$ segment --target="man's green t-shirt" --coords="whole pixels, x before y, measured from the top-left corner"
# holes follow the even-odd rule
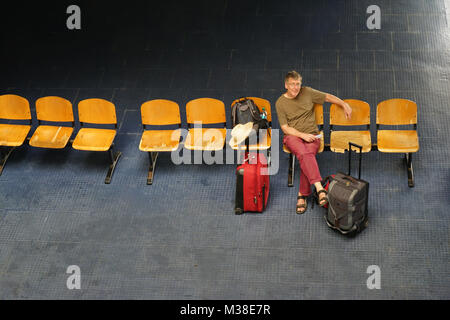
[[[276,102],[276,109],[280,126],[280,127],[286,124],[302,133],[313,134],[318,134],[319,132],[315,121],[314,104],[324,104],[326,95],[326,93],[307,87],[302,87],[297,97],[290,99],[285,97],[284,95],[280,96]]]

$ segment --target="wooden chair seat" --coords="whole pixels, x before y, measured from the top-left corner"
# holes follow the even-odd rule
[[[24,142],[31,128],[31,125],[24,125],[4,124],[0,124],[0,146],[13,147],[21,146]]]
[[[182,132],[178,129],[174,130],[145,130],[142,135],[139,148],[141,151],[148,152],[169,152],[173,151],[178,150],[181,133]]]
[[[254,144],[250,144],[249,146],[249,150],[255,151],[256,150],[266,150],[270,148],[271,148],[271,130],[270,128],[266,130],[262,130],[260,135],[259,138],[259,142]],[[245,144],[243,143],[239,145],[239,147],[235,144],[230,147],[234,150],[238,150],[238,148],[241,150],[245,150],[246,148]],[[251,139],[255,139],[257,138],[253,138]]]
[[[76,137],[72,145],[74,149],[88,151],[108,151],[112,144],[116,135],[116,130],[110,129],[84,128],[81,128]]]
[[[378,150],[382,152],[391,153],[413,153],[419,151],[419,146],[418,135],[416,130],[378,130],[377,135],[377,140]]]
[[[213,151],[222,150],[224,147],[226,139],[227,131],[225,128],[194,128],[190,129],[186,138],[185,144],[185,148],[189,150],[200,150]]]
[[[371,136],[370,131],[332,131],[330,135],[330,150],[334,152],[343,153],[349,148],[349,142],[357,144],[363,147],[362,152],[366,153],[371,151]],[[359,149],[356,151],[359,152]]]
[[[60,149],[64,148],[67,144],[69,140],[72,135],[74,129],[72,127],[54,126],[40,125],[35,131],[29,143],[33,147],[47,148],[56,149]]]

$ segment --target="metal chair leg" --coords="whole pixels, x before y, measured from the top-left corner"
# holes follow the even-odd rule
[[[289,155],[289,164],[288,181],[288,187],[293,187],[294,171],[295,162],[295,158],[293,154],[291,152]]]
[[[1,152],[1,157],[2,155],[0,162],[0,174],[1,176],[2,172],[7,160],[12,152],[16,147],[9,147],[9,149],[5,154],[3,157],[3,152]]]
[[[415,185],[414,180],[414,175],[412,163],[412,153],[407,153],[406,155],[405,153],[405,158],[407,167],[408,181],[408,186],[412,188]]]
[[[112,176],[117,163],[122,153],[118,151],[119,152],[114,153],[114,146],[113,144],[109,150],[109,152],[111,163],[110,167],[105,180],[105,184],[110,184],[111,182]]]
[[[157,152],[149,152],[149,156],[150,164],[149,168],[147,181],[147,185],[152,185],[153,181],[153,177],[156,165],[156,163],[159,153]]]

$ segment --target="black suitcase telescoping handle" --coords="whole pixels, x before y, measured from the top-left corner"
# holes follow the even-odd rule
[[[351,173],[351,162],[352,146],[359,148],[359,168],[358,179],[361,179],[361,171],[362,153],[362,146],[356,144],[351,142],[349,142],[349,170],[348,174],[350,177]]]

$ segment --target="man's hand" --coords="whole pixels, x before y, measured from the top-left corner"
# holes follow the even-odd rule
[[[352,111],[352,109],[348,103],[344,102],[343,101],[342,107],[344,111],[345,116],[347,120],[351,119]]]
[[[302,133],[302,134],[301,138],[305,141],[309,143],[313,142],[317,139],[318,139],[315,135],[311,134]]]
[[[308,134],[301,132],[300,132],[293,128],[288,126],[287,124],[283,125],[282,124],[281,128],[284,134],[288,135],[292,135],[300,138],[309,143],[313,142],[316,140],[320,139],[320,136],[319,138],[312,134]]]
[[[326,102],[330,102],[330,103],[338,105],[342,107],[345,115],[346,120],[347,119],[351,119],[352,112],[352,108],[350,107],[348,103],[345,102],[339,98],[333,95],[327,93],[325,99]]]

